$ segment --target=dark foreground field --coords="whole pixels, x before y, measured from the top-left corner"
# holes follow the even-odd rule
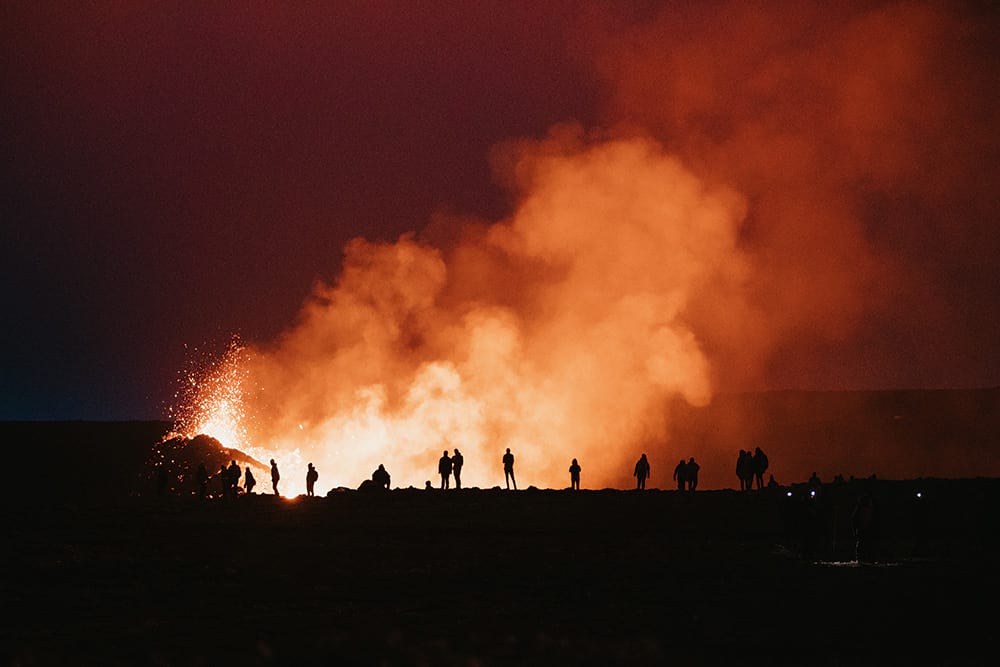
[[[1,659],[8,664],[403,664],[424,665],[863,664],[994,664],[996,657],[998,515],[1000,486],[996,480],[858,483],[825,487],[821,505],[782,490],[740,494],[734,491],[695,492],[396,491],[374,496],[353,492],[289,501],[263,495],[216,502],[177,497],[42,506],[25,499],[7,521],[2,586],[4,621],[0,628]],[[850,566],[849,509],[864,490],[874,495],[881,519],[875,566]]]

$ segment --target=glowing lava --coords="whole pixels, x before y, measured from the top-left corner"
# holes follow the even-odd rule
[[[208,363],[204,368],[192,368],[185,371],[180,378],[181,388],[176,396],[182,403],[174,415],[175,431],[190,437],[200,434],[210,435],[226,447],[245,451],[249,444],[246,414],[243,400],[247,369],[245,363],[248,351],[235,336],[222,358]]]

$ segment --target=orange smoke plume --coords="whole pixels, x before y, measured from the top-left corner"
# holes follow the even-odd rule
[[[272,344],[250,347],[240,368],[249,453],[285,464],[284,477],[300,487],[307,461],[317,464],[321,487],[355,486],[383,463],[400,487],[433,480],[441,450],[463,450],[465,485],[490,487],[502,483],[501,454],[512,448],[520,486],[566,487],[570,459],[580,459],[584,487],[629,487],[633,462],[645,448],[654,449],[652,486],[668,487],[668,469],[680,456],[709,455],[711,468],[728,469],[737,449],[751,446],[752,432],[716,451],[666,454],[671,400],[704,405],[718,386],[727,390],[866,385],[868,365],[892,354],[851,336],[868,326],[901,333],[950,321],[946,291],[919,278],[929,250],[906,227],[917,223],[931,235],[950,225],[967,225],[972,238],[987,238],[977,226],[996,195],[982,177],[996,153],[997,106],[986,103],[983,63],[996,57],[975,52],[976,22],[943,4],[761,5],[715,3],[665,11],[635,23],[599,19],[579,53],[594,58],[607,87],[606,132],[589,134],[575,125],[555,126],[547,139],[502,145],[494,155],[499,178],[516,195],[513,215],[498,223],[452,223],[447,244],[408,234],[391,245],[355,240],[346,247],[342,274],[331,284],[317,284],[294,326]],[[853,374],[830,373],[836,353],[855,360]],[[896,346],[905,336],[883,335],[880,339]]]
[[[408,235],[391,245],[355,240],[346,248],[343,272],[334,285],[317,284],[296,325],[272,345],[248,349],[242,363],[243,411],[256,417],[248,428],[248,452],[264,461],[272,457],[288,464],[282,477],[297,485],[307,462],[315,463],[326,486],[355,486],[382,463],[394,476],[394,485],[419,486],[433,478],[441,451],[460,449],[465,457],[464,485],[491,487],[503,481],[500,457],[508,446],[515,453],[520,486],[564,487],[571,458],[579,458],[589,488],[626,485],[641,448],[666,438],[666,402],[678,394],[694,405],[711,398],[710,362],[685,317],[693,301],[705,289],[738,290],[746,271],[735,240],[745,206],[729,189],[709,189],[651,139],[587,140],[577,128],[563,127],[545,141],[508,147],[503,154],[522,201],[512,218],[490,226],[468,228],[456,246],[444,251]]]

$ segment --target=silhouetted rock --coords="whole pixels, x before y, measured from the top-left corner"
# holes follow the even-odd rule
[[[207,484],[208,494],[214,496],[221,494],[223,486],[217,478],[219,469],[231,467],[233,460],[239,467],[256,469],[262,474],[267,474],[268,468],[258,461],[235,449],[226,448],[216,439],[204,434],[189,438],[175,433],[154,444],[139,475],[133,491],[140,495],[153,495],[162,483],[165,494],[197,495],[199,490],[197,470],[202,463],[208,471],[214,471]]]

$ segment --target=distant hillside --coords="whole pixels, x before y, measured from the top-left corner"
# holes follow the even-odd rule
[[[813,470],[828,481],[836,474],[902,479],[920,477],[967,478],[981,476],[1000,477],[1000,388],[969,390],[937,390],[813,392],[791,391],[720,395],[706,408],[693,408],[677,401],[670,412],[671,436],[659,456],[668,463],[686,455],[704,459],[702,474],[707,487],[736,487],[735,466],[738,450],[760,446],[770,457],[771,470],[779,482],[805,481]]]
[[[8,476],[8,484],[12,484],[15,498],[42,498],[57,502],[72,500],[87,502],[103,501],[126,496],[133,487],[153,444],[159,441],[172,425],[168,422],[0,422],[0,443]]]
[[[1000,477],[1000,389],[953,391],[808,392],[798,391],[721,395],[705,408],[693,408],[678,400],[670,408],[670,433],[667,441],[647,445],[653,467],[652,487],[671,488],[670,474],[679,457],[695,456],[702,465],[699,488],[736,488],[735,463],[738,450],[760,446],[770,456],[771,471],[781,484],[804,481],[813,470],[828,482],[837,473],[865,478],[874,473],[882,479]],[[153,445],[170,429],[168,422],[0,422],[0,436],[9,483],[13,483],[14,497],[42,493],[50,500],[104,501],[127,496],[134,487]],[[630,489],[632,482],[626,470],[619,486]]]

